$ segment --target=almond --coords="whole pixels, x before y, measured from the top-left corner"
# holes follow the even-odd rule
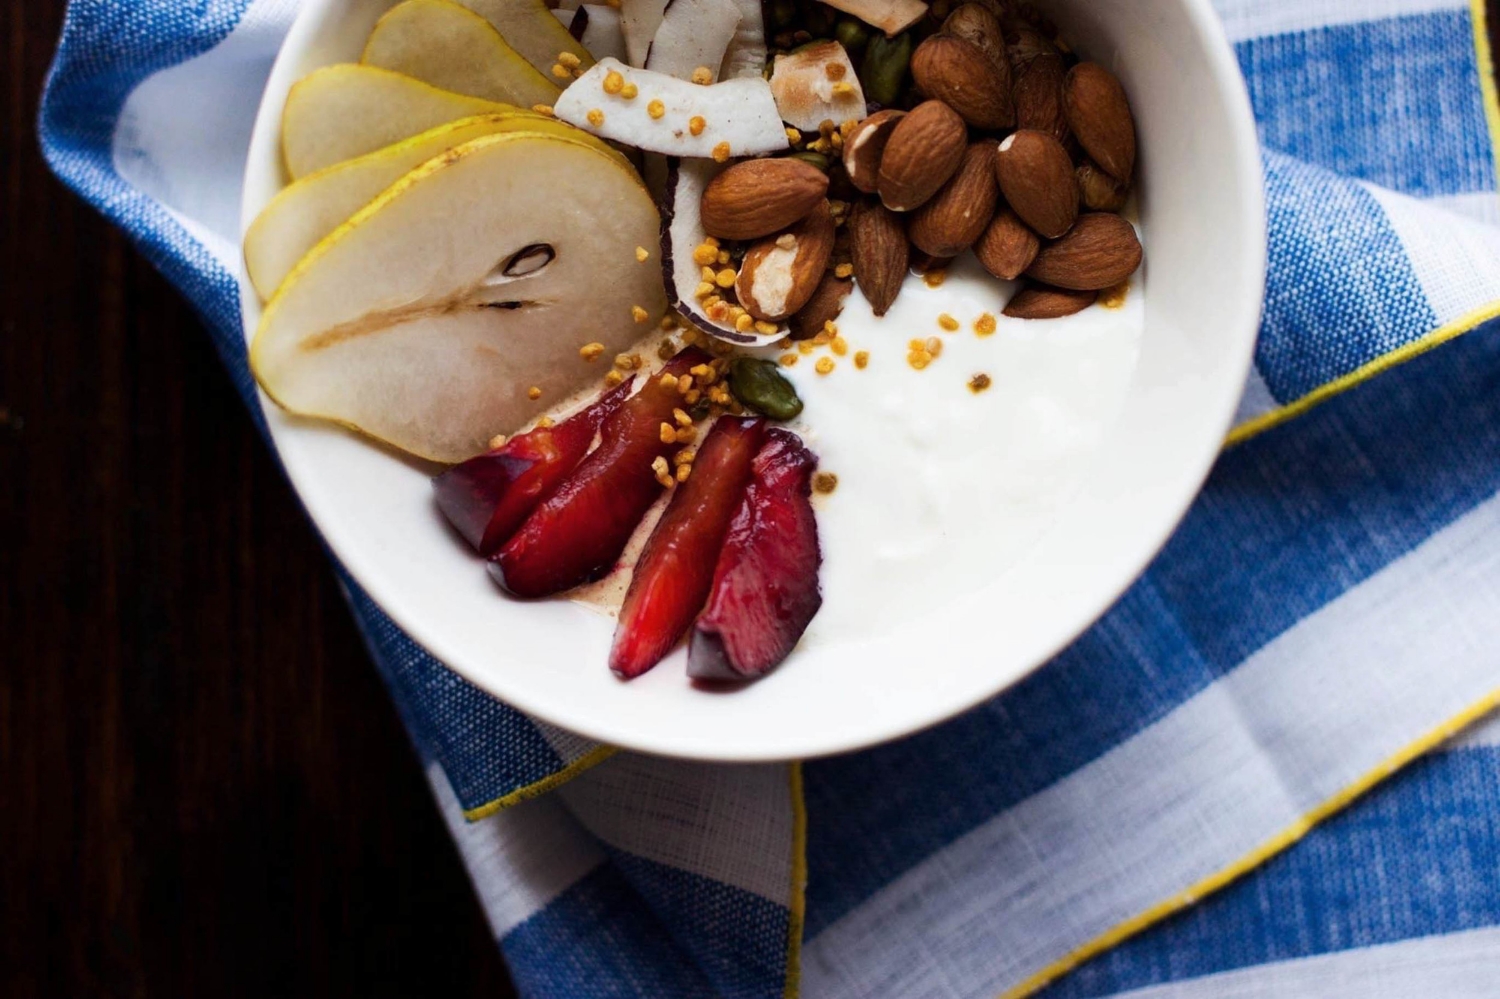
[[[900,216],[881,204],[871,201],[856,205],[847,222],[854,276],[862,292],[870,303],[876,316],[883,316],[897,297],[906,275],[909,247]]]
[[[707,186],[701,200],[702,223],[707,234],[722,239],[756,239],[781,231],[806,216],[824,199],[829,181],[826,174],[809,163],[791,158],[746,160],[729,167],[714,177]]]
[[[1084,206],[1090,210],[1114,212],[1120,211],[1126,203],[1129,188],[1127,184],[1117,180],[1088,159],[1084,159],[1075,169],[1075,173]]]
[[[843,160],[846,172],[852,184],[863,193],[874,193],[877,189],[879,165],[888,140],[897,123],[905,116],[906,112],[895,109],[886,109],[871,115],[859,122],[844,141]]]
[[[1021,289],[1008,303],[1002,311],[1005,316],[1022,319],[1053,319],[1075,314],[1090,306],[1098,297],[1098,291],[1076,291],[1033,285]]]
[[[1101,290],[1121,283],[1139,268],[1143,251],[1133,226],[1118,215],[1095,212],[1082,214],[1065,236],[1041,249],[1025,275],[1035,280],[1061,288],[1082,291]]]
[[[1040,54],[1026,62],[1014,72],[1012,93],[1015,106],[1017,128],[1043,131],[1062,142],[1068,137],[1069,129],[1064,108],[1064,96],[1066,73],[1062,56],[1054,51]]]
[[[1136,155],[1135,124],[1124,89],[1115,76],[1097,63],[1085,62],[1072,67],[1066,78],[1065,107],[1068,123],[1083,149],[1103,170],[1122,182],[1130,182]]]
[[[1076,217],[1079,195],[1072,162],[1062,144],[1051,135],[1033,130],[1014,132],[999,144],[995,161],[998,183],[1008,203],[1027,224],[1043,237],[1056,238],[1066,233]]]
[[[997,65],[1002,64],[1010,68],[1000,20],[990,10],[978,3],[965,3],[953,10],[941,27],[942,32],[968,42],[981,50]]]
[[[918,207],[936,193],[958,168],[967,148],[967,128],[957,113],[941,100],[927,100],[899,120],[889,136],[880,162],[877,185],[882,202],[892,211],[907,211]]]
[[[803,307],[812,296],[823,276],[836,239],[835,225],[827,201],[822,201],[803,219],[783,233],[757,241],[746,251],[735,285],[738,302],[756,319],[777,322],[790,316]]]
[[[843,309],[845,300],[852,290],[853,282],[848,278],[839,278],[831,271],[826,271],[820,283],[805,305],[788,321],[790,335],[793,340],[809,339],[824,330],[826,323],[836,321]]]
[[[982,140],[969,146],[956,174],[942,190],[913,214],[908,227],[909,240],[921,250],[937,257],[953,257],[961,253],[975,242],[988,224],[994,212],[999,193],[995,174],[994,161],[997,144],[994,140]]]
[[[974,247],[976,257],[989,272],[1000,279],[1010,281],[1016,280],[1032,263],[1040,248],[1039,237],[1008,207],[1003,207],[987,227]]]
[[[981,129],[998,129],[1012,126],[1016,122],[1011,92],[1010,66],[1006,63],[994,61],[975,45],[958,37],[939,34],[928,38],[919,45],[911,58],[910,68],[914,82],[926,97],[944,101],[968,124]]]
[[[1060,56],[1058,49],[1046,36],[1029,25],[1012,19],[1005,27],[1006,51],[1013,75],[1018,75],[1033,59],[1043,56]]]
[[[929,254],[917,248],[911,248],[908,265],[911,272],[924,277],[930,273],[944,271],[954,258]]]

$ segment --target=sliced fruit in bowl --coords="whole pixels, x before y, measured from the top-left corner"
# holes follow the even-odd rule
[[[658,226],[657,211],[636,175],[590,143],[533,132],[510,132],[475,139],[419,166],[309,251],[267,305],[251,347],[252,366],[265,391],[291,412],[339,421],[426,459],[454,462],[479,453],[497,430],[523,425],[580,388],[590,377],[579,357],[579,345],[597,341],[610,356],[628,348],[641,336],[640,317],[661,315],[665,302],[657,267],[638,259],[635,248],[650,244]]]
[[[811,478],[818,461],[795,434],[774,428],[752,462],[750,479],[728,529],[718,558],[708,602],[691,633],[688,662],[688,675],[702,680],[747,680],[765,673],[788,657],[822,603],[818,580],[821,556],[814,513],[810,502]]]
[[[484,135],[527,130],[594,143],[601,151],[619,157],[610,147],[579,130],[536,112],[517,110],[474,116],[443,124],[412,137],[355,158],[337,163],[299,179],[280,192],[261,212],[245,233],[244,252],[249,276],[262,297],[269,298],[292,268],[323,238],[411,170],[447,150]]]
[[[708,596],[718,555],[751,473],[752,463],[766,434],[765,420],[723,417],[715,423],[691,465],[689,477],[678,486],[636,564],[620,613],[609,667],[625,679],[639,675],[658,663],[688,630]]]
[[[673,441],[663,441],[662,424],[671,424],[682,399],[676,385],[693,368],[712,360],[708,354],[692,348],[681,352],[607,420],[601,429],[601,443],[531,515],[489,561],[490,576],[507,592],[526,599],[549,596],[598,578],[611,570],[644,515],[663,490],[655,463],[673,450]]]
[[[565,30],[561,30],[545,0],[457,0],[466,8],[483,17],[509,44],[538,70],[545,72],[556,62],[560,53],[568,53],[587,65],[593,62],[589,50]]]
[[[554,426],[539,426],[506,440],[503,444],[453,467],[434,479],[435,500],[447,519],[481,555],[489,556],[510,538],[530,514],[582,460],[603,424],[624,402],[631,386],[623,382],[581,411]]]
[[[336,64],[313,71],[293,85],[285,102],[280,131],[283,162],[293,180],[375,151],[428,130],[473,115],[514,113],[521,108],[443,90],[396,72],[359,64]]]
[[[558,86],[513,48],[485,19],[449,0],[405,0],[384,15],[372,31],[361,58],[361,63],[399,72],[441,88],[486,99],[530,107],[536,104],[550,105],[560,93]]]

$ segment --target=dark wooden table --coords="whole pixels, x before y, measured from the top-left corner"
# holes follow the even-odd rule
[[[33,115],[59,28],[64,0],[24,0],[0,11],[0,454],[0,996],[485,996],[513,996],[499,955],[396,716],[357,635],[314,533],[259,439],[193,314],[128,243],[50,177],[38,155]]]

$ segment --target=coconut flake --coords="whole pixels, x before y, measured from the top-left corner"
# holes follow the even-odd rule
[[[627,53],[627,62],[636,67],[644,67],[654,38],[663,20],[669,0],[621,0],[620,13],[621,25]]]
[[[888,36],[894,36],[910,27],[925,16],[929,6],[920,0],[822,0],[829,6],[849,14],[882,31]]]
[[[768,55],[766,41],[762,0],[735,0],[740,12],[739,24],[724,56],[719,75],[721,79],[730,79],[762,77]]]
[[[612,58],[602,59],[569,86],[553,104],[557,118],[604,138],[619,141],[644,150],[678,156],[705,158],[726,154],[735,158],[787,149],[788,141],[768,83],[762,78],[735,79],[705,86],[647,70],[630,67]],[[611,72],[619,73],[625,81],[636,85],[636,96],[629,98],[604,92],[604,78]],[[693,118],[703,118],[701,131],[693,135]],[[659,102],[661,117],[652,117],[651,110]]]
[[[784,324],[778,324],[778,332],[769,335],[741,332],[729,325],[712,320],[702,311],[695,293],[702,280],[701,267],[693,259],[694,250],[707,239],[701,220],[701,198],[709,182],[725,165],[708,160],[681,160],[674,158],[667,163],[666,196],[661,206],[662,231],[661,248],[663,273],[669,304],[682,319],[703,333],[743,346],[762,346],[772,343],[786,335]]]
[[[671,0],[654,38],[645,65],[647,69],[683,79],[691,79],[696,68],[707,67],[711,74],[710,82],[717,80],[719,68],[740,21],[740,9],[734,0]]]
[[[838,41],[824,41],[776,57],[770,84],[779,113],[786,122],[803,131],[815,131],[823,121],[841,122],[866,118],[866,104],[860,83],[846,51]]]
[[[624,59],[626,53],[619,10],[606,5],[586,4],[571,10],[554,9],[553,13],[568,29],[572,37],[581,44],[597,60],[608,58]]]

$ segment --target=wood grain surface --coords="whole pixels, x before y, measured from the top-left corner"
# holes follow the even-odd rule
[[[40,88],[61,24],[63,0],[26,0],[0,8],[4,101],[0,109],[0,951],[0,997],[512,996],[503,964],[399,722],[359,639],[313,531],[255,432],[194,314],[123,238],[50,177],[38,154],[34,123]]]

